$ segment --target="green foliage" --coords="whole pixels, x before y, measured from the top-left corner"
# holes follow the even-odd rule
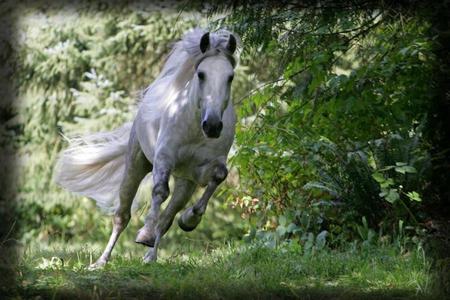
[[[224,18],[218,20],[216,26],[229,26],[242,35],[247,51],[243,52],[250,61],[255,50],[268,53],[277,75],[254,92],[239,108],[241,118],[236,139],[238,151],[231,161],[240,171],[240,191],[258,205],[240,205],[250,212],[250,236],[259,229],[263,231],[273,231],[273,244],[282,237],[287,238],[291,236],[281,218],[287,213],[294,216],[289,221],[303,229],[305,236],[299,235],[298,239],[302,244],[325,231],[329,233],[331,241],[350,240],[363,233],[352,224],[358,224],[363,216],[368,226],[392,232],[399,219],[416,226],[423,220],[422,204],[433,200],[423,198],[430,170],[429,144],[423,137],[422,132],[427,123],[429,104],[433,96],[431,87],[435,60],[432,50],[434,42],[429,33],[429,24],[423,19],[405,14],[395,18],[388,9],[356,10],[318,10],[314,8],[294,9],[288,5],[282,3],[271,6],[259,5],[233,7]],[[320,225],[313,228],[302,226],[297,216],[306,212]],[[243,198],[234,190],[230,195],[238,204]],[[370,240],[368,234],[367,229],[363,239]]]
[[[35,93],[26,98],[24,140],[29,141],[47,143],[58,140],[58,130],[67,131],[68,124],[76,126],[78,131],[88,128],[91,130],[108,129],[130,119],[136,97],[133,93],[146,87],[157,74],[165,56],[170,49],[168,44],[178,37],[185,30],[193,26],[194,20],[183,20],[175,31],[168,25],[175,22],[175,16],[167,16],[157,12],[150,15],[130,12],[122,15],[100,13],[94,14],[82,14],[78,20],[57,26],[51,23],[40,27],[38,33],[30,34],[30,28],[25,43],[19,46],[21,64],[18,75],[18,85],[23,92],[34,91]],[[84,124],[89,120],[97,120],[96,126]]]

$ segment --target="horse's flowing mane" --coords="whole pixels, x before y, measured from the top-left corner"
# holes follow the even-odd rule
[[[159,117],[165,106],[169,104],[177,98],[178,93],[186,88],[194,73],[196,63],[206,55],[210,55],[211,51],[207,51],[206,53],[202,53],[200,49],[200,41],[202,37],[207,31],[203,29],[197,28],[188,32],[177,42],[174,45],[166,60],[164,65],[160,73],[156,78],[153,83],[146,88],[143,93],[143,97],[139,105],[146,105],[146,118],[154,119]],[[221,30],[214,32],[210,32],[209,36],[210,42],[210,49],[220,49],[224,55],[231,59],[234,65],[237,57],[232,55],[227,52],[226,47],[229,41],[229,37],[232,33],[226,30]],[[240,42],[238,35],[233,33],[233,35],[237,40],[239,46]]]

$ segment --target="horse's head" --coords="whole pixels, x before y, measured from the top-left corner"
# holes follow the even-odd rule
[[[233,79],[235,62],[232,55],[236,49],[236,40],[234,36],[230,34],[228,41],[225,47],[219,48],[214,48],[210,47],[210,40],[209,33],[205,33],[201,38],[200,49],[203,55],[196,65],[196,72],[194,76],[194,82],[197,86],[198,107],[201,109],[201,127],[205,135],[210,138],[218,138],[223,127],[222,116],[230,101],[230,89]]]

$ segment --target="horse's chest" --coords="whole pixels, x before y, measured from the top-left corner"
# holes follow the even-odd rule
[[[196,145],[185,145],[178,148],[177,155],[177,161],[173,175],[177,176],[192,179],[193,175],[198,167],[206,164],[216,159],[221,156],[225,156],[228,154],[224,150],[213,146],[206,143],[202,144]]]
[[[198,145],[189,145],[181,146],[178,151],[177,159],[180,165],[193,165],[193,166],[197,165],[202,164],[206,161],[212,160],[222,155],[227,154],[222,151],[216,147],[212,145],[208,145],[207,143],[203,143]]]

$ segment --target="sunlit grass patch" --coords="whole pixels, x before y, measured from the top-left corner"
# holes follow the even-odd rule
[[[116,254],[114,258],[104,269],[92,271],[85,269],[100,253],[91,251],[88,247],[81,247],[77,250],[66,249],[61,246],[50,251],[37,249],[26,251],[19,266],[19,294],[25,298],[43,294],[49,297],[63,298],[69,296],[84,298],[119,298],[153,296],[157,298],[199,298],[222,299],[257,296],[264,298],[296,298],[327,299],[332,296],[339,299],[381,298],[420,299],[429,296],[429,264],[420,250],[411,251],[406,255],[395,249],[390,247],[368,249],[330,250],[326,249],[309,256],[289,248],[279,249],[270,249],[254,245],[231,244],[207,250],[193,250],[188,254],[182,249],[170,256],[162,257],[157,263],[146,265],[142,264],[141,257],[130,253]]]

